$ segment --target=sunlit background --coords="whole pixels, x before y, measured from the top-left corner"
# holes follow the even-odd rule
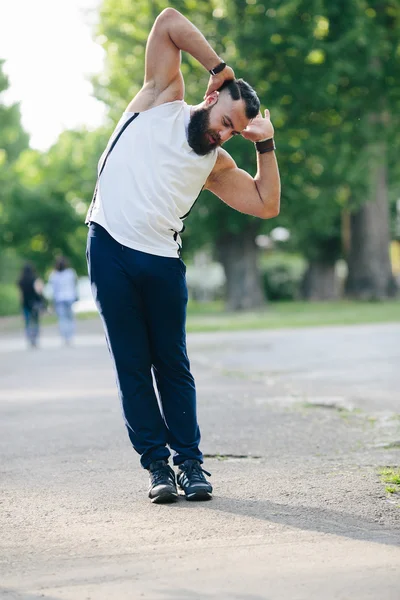
[[[4,70],[9,77],[10,87],[5,96],[5,102],[21,102],[22,125],[30,135],[32,147],[45,150],[54,143],[61,131],[85,124],[92,128],[99,126],[104,118],[104,106],[93,97],[93,90],[87,76],[102,71],[104,53],[100,45],[94,42],[92,31],[97,19],[100,0],[0,0],[0,57],[6,61]]]

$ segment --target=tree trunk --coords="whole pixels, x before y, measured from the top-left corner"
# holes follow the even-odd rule
[[[379,145],[379,152],[372,157],[370,172],[371,181],[370,188],[370,200],[365,202],[358,210],[351,215],[351,231],[350,250],[348,260],[349,271],[346,286],[347,295],[354,298],[364,300],[382,300],[395,295],[396,289],[395,281],[392,273],[389,252],[390,237],[389,228],[389,209],[387,187],[387,171],[385,159],[385,148]]]
[[[335,270],[335,263],[333,262],[310,261],[307,269],[303,277],[301,288],[303,298],[314,301],[333,300],[337,299],[339,296],[339,287]]]
[[[238,234],[225,233],[216,240],[217,257],[223,266],[226,278],[226,306],[228,310],[234,311],[258,309],[265,305],[265,299],[262,288],[261,277],[257,264],[258,250],[255,241],[256,234],[253,227],[250,227]]]

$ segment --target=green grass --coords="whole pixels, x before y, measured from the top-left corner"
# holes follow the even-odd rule
[[[0,316],[5,316],[14,315],[18,313],[20,309],[19,308],[20,301],[19,292],[15,284],[7,284],[0,281]]]
[[[380,471],[380,472],[383,482],[393,484],[395,485],[400,486],[400,468],[397,469],[393,468],[385,468]]]
[[[380,474],[382,482],[390,485],[386,485],[385,488],[386,493],[390,495],[400,495],[400,468],[395,468],[387,467],[380,470]],[[400,504],[398,507],[400,508]]]
[[[374,323],[400,322],[400,300],[394,301],[372,303],[343,301],[333,302],[276,302],[266,305],[265,309],[257,312],[250,312],[230,313],[224,311],[224,306],[222,301],[206,303],[189,302],[188,311],[187,328],[188,332],[207,332],[286,328],[297,328],[314,326],[347,325]],[[21,325],[21,316],[0,318],[0,334],[17,330]],[[78,315],[79,320],[98,318],[97,313],[83,313]],[[54,316],[45,315],[42,321],[43,325],[54,323],[56,320]]]
[[[222,301],[205,304],[190,302],[188,309],[187,330],[191,332],[210,331],[228,331],[252,329],[264,329],[287,328],[332,325],[347,325],[371,323],[400,322],[400,301],[395,301],[371,303],[343,301],[337,302],[279,302],[268,304],[264,310],[256,312],[230,313],[224,312]]]

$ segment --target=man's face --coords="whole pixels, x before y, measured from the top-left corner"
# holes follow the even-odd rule
[[[205,107],[196,110],[190,119],[188,132],[189,144],[196,153],[203,156],[209,153],[217,147],[220,146],[233,136],[238,135],[246,128],[250,121],[245,114],[245,105],[243,100],[234,101],[228,92],[223,92],[219,94],[215,92],[205,100]]]

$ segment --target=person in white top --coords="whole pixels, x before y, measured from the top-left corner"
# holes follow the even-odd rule
[[[61,256],[56,259],[55,266],[49,277],[49,283],[51,287],[54,306],[58,321],[60,334],[68,346],[71,342],[75,332],[75,325],[74,316],[72,308],[73,304],[77,299],[77,276],[75,270],[69,267],[67,259]]]
[[[173,462],[179,468],[177,481],[188,500],[209,500],[213,489],[202,468],[203,456],[199,448],[200,434],[196,414],[196,390],[186,350],[186,307],[188,298],[184,264],[180,257],[182,225],[202,189],[207,188],[235,210],[264,219],[275,217],[280,211],[280,178],[275,154],[274,133],[268,109],[261,115],[259,98],[253,88],[241,79],[235,79],[234,71],[221,60],[198,29],[176,10],[167,7],[157,18],[147,40],[144,84],[122,116],[99,162],[97,184],[86,221],[89,226],[87,257],[93,294],[102,318],[109,348],[115,367],[124,417],[131,443],[140,456],[141,465],[150,472],[149,497],[153,503],[172,502],[178,499],[175,474],[168,462],[171,448],[174,452]],[[184,103],[184,83],[180,67],[182,49],[192,55],[211,73],[204,100],[194,107]],[[235,135],[239,135],[254,143],[257,157],[257,173],[255,177],[240,169],[222,145]]]

